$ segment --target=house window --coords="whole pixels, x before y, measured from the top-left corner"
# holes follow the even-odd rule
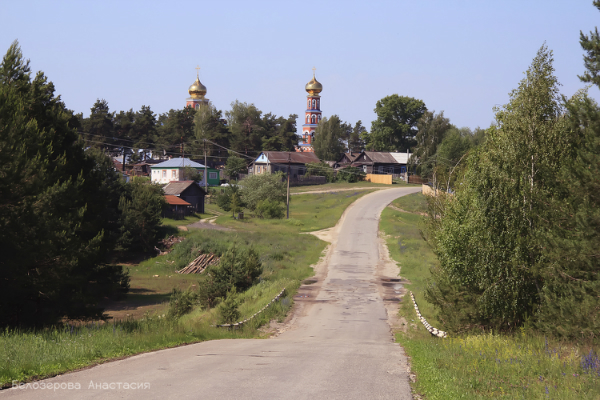
[[[170,177],[175,178],[177,177],[177,170],[172,170],[172,174],[171,174],[172,176]]]
[[[383,166],[379,166],[378,169],[378,171],[380,174],[384,173],[384,168]]]
[[[217,172],[209,172],[209,179],[214,180],[218,179],[218,176]]]
[[[166,170],[162,170],[162,178],[166,178],[167,176],[167,172]]]

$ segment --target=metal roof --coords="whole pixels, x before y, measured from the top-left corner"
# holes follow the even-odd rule
[[[402,164],[408,164],[408,160],[412,154],[410,153],[390,152],[390,155],[395,159],[397,163]]]
[[[173,205],[181,205],[190,206],[191,204],[174,195],[165,195],[164,197],[168,204]]]
[[[163,188],[165,195],[179,195],[195,182],[190,180],[188,181],[172,181]]]
[[[174,158],[155,165],[151,166],[152,169],[157,168],[168,168],[187,167],[200,168],[204,168],[205,166],[199,163],[193,161],[188,158],[184,158],[178,157],[179,158]]]
[[[268,151],[264,151],[254,162],[262,162],[258,160],[264,155],[270,163],[285,164],[289,162],[293,164],[320,163],[320,159],[312,152],[288,152]]]

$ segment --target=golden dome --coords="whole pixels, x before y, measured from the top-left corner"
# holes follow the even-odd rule
[[[199,77],[197,77],[197,78],[193,84],[189,87],[188,91],[191,97],[197,99],[203,99],[207,91],[206,87],[199,81]]]
[[[323,88],[322,84],[317,81],[313,72],[313,76],[312,80],[307,83],[305,87],[306,91],[312,96],[317,95],[321,92]]]

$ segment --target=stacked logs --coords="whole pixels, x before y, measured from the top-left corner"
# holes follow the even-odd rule
[[[413,294],[412,291],[410,294],[418,317],[428,331],[429,332],[433,335],[441,338],[445,338],[447,337],[447,333],[443,331],[437,329],[431,326],[421,314],[418,307]]]
[[[208,266],[215,265],[219,262],[220,258],[210,252],[209,254],[202,254],[195,259],[189,264],[184,268],[176,272],[180,274],[199,274],[205,271]]]

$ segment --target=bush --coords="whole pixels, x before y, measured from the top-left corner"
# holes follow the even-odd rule
[[[285,213],[283,205],[280,203],[267,199],[268,200],[259,201],[256,207],[255,211],[256,215],[260,218],[276,219],[280,219],[284,217]]]
[[[199,293],[190,289],[183,291],[179,290],[181,289],[174,288],[171,295],[169,303],[169,307],[167,315],[170,318],[178,318],[185,314],[189,313],[193,308],[193,307],[199,303]]]
[[[241,197],[240,190],[239,186],[235,185],[230,185],[225,187],[222,192],[217,194],[216,199],[216,204],[226,212],[230,211],[234,214],[237,212],[241,211],[242,207],[244,207],[244,203]]]
[[[262,174],[249,176],[241,181],[241,198],[246,208],[254,211],[260,201],[268,200],[275,203],[281,203],[285,201],[287,191],[286,186],[282,180],[283,174],[280,172],[273,174]]]
[[[323,176],[327,178],[327,182],[331,183],[336,181],[336,177],[334,169],[324,162],[318,163],[306,163],[307,169],[306,176]]]
[[[206,279],[200,283],[200,302],[208,307],[212,307],[217,303],[217,299],[225,297],[227,293],[234,287],[241,292],[247,290],[256,282],[263,271],[263,267],[260,261],[257,253],[253,248],[249,248],[240,250],[235,242],[222,257],[218,265],[209,268]]]
[[[219,319],[220,323],[224,324],[229,323],[229,324],[234,323],[238,321],[240,317],[239,307],[240,301],[235,286],[229,291],[227,292],[225,300],[219,305],[218,310],[220,318]]]
[[[341,181],[345,181],[351,183],[364,180],[366,175],[363,170],[355,167],[347,167],[338,171],[337,179]]]

